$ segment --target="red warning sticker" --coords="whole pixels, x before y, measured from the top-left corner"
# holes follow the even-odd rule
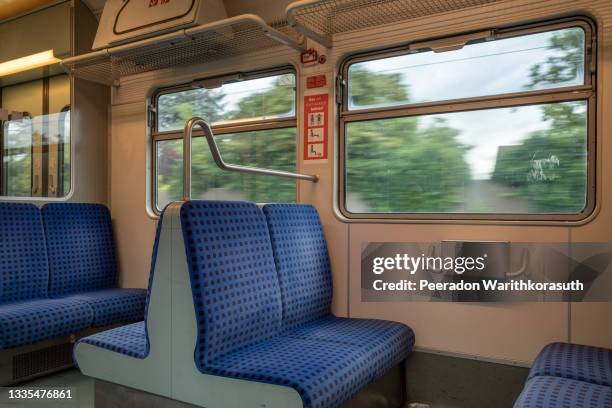
[[[328,108],[329,94],[320,94],[318,95],[310,95],[304,97],[304,160],[322,160],[327,159],[328,145]]]

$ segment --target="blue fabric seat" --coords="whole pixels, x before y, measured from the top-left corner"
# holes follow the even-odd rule
[[[331,316],[331,273],[325,240],[316,210],[312,206],[292,205],[268,205],[263,212],[254,204],[242,202],[190,201],[181,207],[181,220],[198,327],[198,341],[195,354],[196,366],[203,373],[287,386],[299,392],[305,408],[338,408],[366,385],[406,358],[414,343],[414,335],[408,327],[398,323],[359,319],[344,319]]]
[[[48,261],[43,226],[39,209],[31,204],[0,203],[0,304],[47,297],[48,293],[49,278]]]
[[[51,203],[43,206],[42,213],[48,248],[50,272],[50,297],[77,300],[87,303],[93,310],[95,327],[143,320],[146,295],[146,291],[139,289],[125,289],[117,288],[117,265],[111,219],[108,209],[104,205],[94,204]]]
[[[268,226],[283,304],[283,329],[290,329],[310,321],[329,316],[331,312],[332,288],[331,268],[325,239],[316,208],[309,205],[287,204],[268,204],[263,207],[263,212]]]
[[[74,300],[88,304],[92,308],[93,314],[93,327],[101,327],[111,325],[118,322],[132,322],[142,320],[144,315],[145,303],[147,292],[145,289],[123,289],[113,288],[79,293],[63,297],[63,299]]]
[[[35,299],[0,305],[0,348],[5,349],[25,345],[60,336],[76,333],[90,327],[93,318],[91,309],[87,304],[75,300],[59,299]]]
[[[378,373],[371,368],[375,360],[373,353],[367,347],[349,346],[339,343],[300,339],[280,336],[238,349],[208,363],[205,371],[211,374],[292,387],[300,394],[304,407],[321,407],[330,408],[339,406],[371,381],[375,379]]]
[[[157,224],[156,232],[152,254],[150,272],[144,305],[144,321],[130,324],[102,332],[80,339],[77,343],[85,343],[133,357],[144,359],[149,353],[150,349],[150,345],[147,332],[147,311],[150,299],[151,290],[154,277],[155,269],[162,225],[163,225],[163,212]]]
[[[285,335],[292,337],[310,340],[331,341],[338,343],[357,346],[366,343],[375,343],[390,342],[395,338],[403,337],[402,344],[408,344],[412,347],[414,343],[414,334],[410,328],[400,323],[374,319],[341,318],[330,315],[322,318],[311,321],[286,331]]]
[[[89,327],[92,321],[92,310],[87,304],[76,300],[54,300],[48,298],[49,272],[45,238],[40,211],[36,206],[29,204],[0,203],[0,350],[26,345],[60,336],[72,334]]]
[[[514,408],[607,408],[612,407],[612,388],[604,386],[566,378],[547,376],[537,376],[528,380],[522,392],[515,403]]]
[[[529,379],[539,376],[549,376],[567,378],[607,386],[612,386],[612,350],[608,349],[575,344],[561,343],[553,343],[546,346],[540,353],[534,362],[529,374]]]
[[[370,360],[372,368],[376,369],[376,377],[382,376],[390,368],[407,358],[414,346],[415,340],[414,332],[406,325],[399,323],[382,320],[368,319],[341,318],[333,316],[328,316],[304,324],[284,332],[285,336],[294,338],[331,343],[351,347],[365,347],[371,351]]]
[[[365,346],[372,350],[378,350],[376,358],[372,360],[372,365],[379,365],[378,375],[382,375],[387,370],[407,357],[414,345],[415,339],[413,331],[404,324],[382,320],[342,318],[331,315],[332,276],[327,246],[317,210],[312,205],[294,204],[268,204],[262,208],[268,225],[283,301],[283,327],[287,336],[311,340],[325,341],[354,346]]]
[[[144,358],[148,355],[149,347],[146,334],[144,321],[121,326],[113,329],[100,332],[82,339],[79,342],[85,343],[137,358]]]

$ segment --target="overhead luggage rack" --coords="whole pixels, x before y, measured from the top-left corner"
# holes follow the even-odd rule
[[[432,1],[410,0],[301,0],[290,4],[287,8],[287,19],[291,27],[300,33],[312,39],[329,48],[332,48],[332,36],[336,34],[433,15],[493,3],[500,0],[440,0]]]
[[[166,34],[100,50],[65,59],[62,64],[78,77],[110,85],[119,85],[121,77],[163,69],[208,62],[282,45],[288,46],[300,52],[304,50],[298,38],[280,27],[273,28],[257,15],[246,14],[221,20],[187,29],[183,29]]]

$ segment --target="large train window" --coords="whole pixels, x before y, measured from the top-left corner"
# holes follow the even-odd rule
[[[0,193],[3,197],[26,198],[62,198],[68,195],[71,189],[70,108],[70,79],[66,74],[36,80],[8,85],[0,88],[0,155],[2,162],[0,169]]]
[[[154,200],[156,209],[160,210],[169,202],[181,199],[183,193],[182,168],[182,131],[187,120],[196,115],[210,121],[224,159],[231,163],[290,171],[296,171],[296,79],[293,70],[284,69],[273,71],[231,75],[226,77],[195,81],[188,86],[161,90],[155,97],[156,104],[156,119],[153,134],[154,170]],[[218,169],[212,159],[205,140],[201,133],[194,133],[192,168],[192,197],[203,199],[234,199],[258,202],[292,202],[296,200],[296,181],[225,172]]]
[[[417,43],[404,48],[351,56],[342,66],[342,108],[340,116],[340,210],[349,218],[581,220],[594,210],[595,105],[593,27],[589,21],[581,19],[512,29],[494,30]]]

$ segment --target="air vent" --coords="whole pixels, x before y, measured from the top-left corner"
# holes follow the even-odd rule
[[[16,355],[13,358],[13,381],[23,380],[47,372],[54,371],[58,369],[69,367],[73,365],[72,352],[73,348],[73,344],[68,342],[29,352]]]

